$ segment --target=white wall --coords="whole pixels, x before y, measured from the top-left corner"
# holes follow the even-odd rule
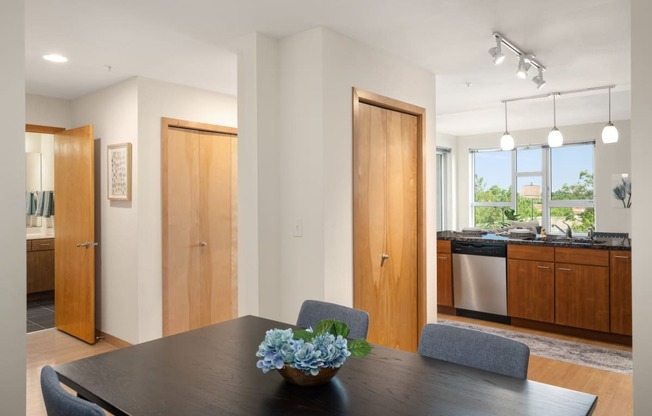
[[[68,128],[77,127],[72,124],[72,102],[69,100],[33,95],[28,94],[26,97],[26,123],[31,124],[55,127]]]
[[[318,28],[282,39],[280,43],[280,98],[278,106],[280,113],[279,120],[281,149],[280,154],[280,219],[281,265],[282,287],[291,289],[282,293],[282,317],[285,322],[295,322],[302,300],[307,299],[329,299],[324,297],[324,207],[323,180],[324,170],[323,93],[322,32]],[[295,221],[302,221],[303,237],[294,237],[293,230]]]
[[[601,134],[604,124],[600,123],[560,127],[566,143],[596,140],[596,145],[594,157],[595,171],[594,179],[596,212],[596,227],[598,231],[631,232],[630,221],[631,209],[620,209],[612,206],[612,196],[611,175],[619,173],[631,173],[630,152],[630,121],[616,121],[615,125],[619,131],[619,142],[614,144],[603,144],[601,140]],[[457,152],[457,166],[458,228],[470,226],[470,168],[469,149],[498,148],[501,133],[464,136],[458,136]],[[549,129],[532,129],[534,130],[511,131],[517,146],[531,144],[546,144]],[[636,184],[638,178],[634,176],[632,181]]]
[[[100,243],[96,252],[96,266],[100,271],[99,293],[100,319],[99,327],[105,332],[132,343],[138,342],[138,242],[136,236],[139,227],[137,215],[139,204],[139,191],[138,184],[139,170],[138,163],[132,163],[132,202],[108,201],[106,194],[106,145],[132,142],[132,161],[137,162],[139,153],[138,128],[138,86],[136,78],[132,79],[104,89],[73,101],[72,106],[72,120],[74,126],[93,124],[96,144],[100,146],[99,157],[96,157],[95,172],[100,174],[99,185],[96,210],[101,214],[100,227],[96,240]]]
[[[26,410],[26,379],[25,364],[26,264],[24,216],[25,200],[25,184],[24,180],[25,164],[25,140],[24,45],[24,0],[4,0],[0,16],[0,65],[2,72],[0,79],[0,122],[3,127],[2,148],[0,155],[0,186],[3,196],[0,206],[0,260],[2,267],[2,277],[0,281],[0,369],[0,400],[3,415],[24,415]]]
[[[278,157],[280,184],[278,195],[280,230],[265,230],[258,224],[258,238],[272,240],[277,236],[281,247],[280,280],[281,296],[263,291],[268,269],[258,270],[260,282],[259,304],[263,305],[270,299],[282,306],[280,320],[291,322],[295,321],[301,302],[307,298],[323,299],[352,306],[352,87],[358,87],[426,108],[426,148],[435,149],[435,76],[430,73],[325,29],[318,28],[281,39],[278,43],[279,64],[278,95],[275,101],[266,95],[267,107],[259,107],[257,101],[264,85],[272,86],[274,79],[257,77],[258,51],[269,51],[269,45],[257,43],[261,35],[250,36],[248,47],[240,54],[239,73],[241,80],[251,80],[239,84],[240,110],[241,170],[245,162],[253,169],[262,167]],[[261,132],[257,130],[262,111],[268,112],[278,107],[279,155],[260,152],[251,141],[261,144]],[[427,250],[429,320],[435,319],[436,279],[435,250]],[[262,195],[260,175],[240,175],[240,188],[254,189],[248,200],[253,203]],[[427,247],[434,247],[436,239],[436,222],[434,214],[427,217]],[[241,239],[241,255],[245,250],[255,255],[254,262],[263,257],[255,251],[265,248],[253,240],[245,242]],[[435,207],[435,181],[430,179],[427,183],[426,207]],[[435,151],[427,155],[427,178],[435,178]],[[266,215],[245,212],[250,208],[241,206],[239,214],[257,222]],[[272,220],[275,207],[261,204],[258,199],[258,210],[269,211]],[[296,222],[302,223],[302,236],[294,236]]]
[[[138,114],[138,152],[134,154],[135,165],[142,174],[135,176],[134,199],[137,203],[137,213],[133,213],[136,226],[124,234],[123,238],[133,238],[137,255],[137,263],[134,269],[138,275],[137,286],[133,292],[138,298],[137,316],[138,326],[137,342],[142,342],[162,337],[162,275],[161,184],[161,118],[165,117],[232,127],[237,127],[237,102],[235,97],[229,96],[144,78],[138,78],[138,108],[133,111]],[[133,296],[125,291],[124,296]]]
[[[652,51],[649,42],[652,37],[652,27],[649,23],[649,18],[652,14],[652,4],[647,0],[632,0],[632,117],[631,121],[632,137],[631,156],[635,198],[632,203],[632,229],[634,236],[632,252],[633,268],[632,290],[633,294],[633,345],[634,367],[634,414],[640,416],[652,414],[652,396],[649,389],[652,384],[652,328],[649,319],[652,314],[652,280],[649,275],[652,268],[652,241],[647,237],[646,232],[649,225],[650,211],[652,204],[652,188],[647,183],[650,178],[650,155],[652,155],[652,142],[649,135],[652,130],[652,83],[649,76],[649,72],[652,65]]]

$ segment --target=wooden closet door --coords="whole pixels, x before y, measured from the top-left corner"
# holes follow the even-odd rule
[[[411,351],[417,351],[417,205],[416,117],[360,102],[356,130],[356,144],[354,148],[354,283],[354,305],[370,314],[368,341],[385,346]]]
[[[163,144],[164,161],[163,170],[164,181],[163,204],[163,231],[164,235],[163,260],[164,285],[163,296],[163,311],[164,335],[169,335],[200,327],[202,320],[198,300],[202,294],[200,276],[199,175],[199,136],[197,131],[173,128],[168,128],[166,143]]]
[[[388,316],[386,297],[386,268],[382,264],[382,255],[385,251],[386,197],[386,112],[378,107],[361,104],[359,110],[360,117],[358,142],[354,151],[357,164],[354,191],[354,273],[357,277],[355,306],[370,313],[370,321],[367,339],[374,344],[388,345],[389,341],[387,326]]]
[[[199,133],[200,169],[199,179],[200,183],[200,251],[201,276],[200,281],[200,313],[202,326],[224,321],[237,316],[235,289],[238,285],[233,273],[233,245],[236,237],[234,222],[236,218],[234,214],[236,206],[235,171],[232,159],[232,149],[235,143],[233,136],[206,132]]]
[[[417,165],[416,136],[417,122],[415,116],[384,109],[387,114],[387,139],[386,240],[387,254],[391,257],[386,261],[387,285],[386,289],[388,309],[387,322],[390,347],[408,351],[417,351],[417,276]]]
[[[163,335],[170,335],[231,319],[237,316],[237,140],[235,129],[163,118],[162,153],[163,229]]]

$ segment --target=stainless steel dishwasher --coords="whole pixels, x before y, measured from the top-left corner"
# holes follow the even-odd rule
[[[453,241],[451,245],[453,265],[454,301],[455,308],[466,310],[505,316],[507,315],[506,250],[505,242],[459,241]]]

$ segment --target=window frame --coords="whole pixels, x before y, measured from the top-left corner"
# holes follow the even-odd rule
[[[469,149],[470,165],[470,181],[469,185],[470,199],[470,224],[476,225],[475,207],[489,207],[518,209],[517,191],[518,177],[541,177],[541,201],[541,226],[553,234],[558,234],[552,230],[550,210],[554,208],[592,208],[597,218],[595,181],[593,185],[593,198],[589,200],[552,200],[552,161],[551,148],[547,145],[528,145],[526,146],[518,146],[509,151],[511,155],[511,201],[505,202],[475,202],[475,155],[479,153],[494,152],[502,152],[502,149]],[[530,150],[533,149],[542,149],[541,171],[529,171],[517,172],[518,151]],[[592,174],[595,179],[595,140],[567,143],[561,147],[582,146],[592,146]]]

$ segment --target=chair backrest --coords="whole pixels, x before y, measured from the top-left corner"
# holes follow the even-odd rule
[[[527,374],[530,351],[528,346],[520,342],[499,336],[468,329],[436,324],[427,324],[422,331],[418,350],[419,354],[425,356],[523,379],[527,379]]]
[[[61,387],[58,377],[54,369],[49,366],[44,366],[41,372],[41,387],[47,413],[48,416],[105,416],[105,412],[100,407],[95,404],[79,398],[69,393]]]
[[[303,303],[298,316],[297,325],[304,328],[313,327],[320,321],[324,319],[335,319],[343,322],[347,324],[350,330],[348,337],[352,339],[365,338],[366,340],[369,323],[369,316],[367,312],[360,310],[344,306],[326,302],[311,300],[306,300]]]

